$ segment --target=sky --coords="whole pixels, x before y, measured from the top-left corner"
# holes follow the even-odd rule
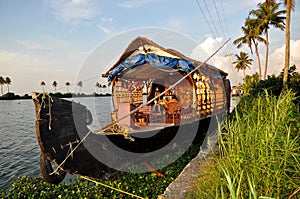
[[[79,92],[75,82],[83,81],[82,92],[91,93],[95,91],[95,83],[107,84],[106,79],[100,78],[102,74],[112,65],[125,49],[128,44],[137,36],[145,36],[162,46],[175,49],[192,58],[203,61],[207,58],[229,38],[232,38],[229,42],[217,55],[210,59],[209,63],[227,72],[234,86],[237,81],[242,81],[242,72],[233,72],[230,62],[230,57],[234,60],[234,56],[228,56],[243,51],[247,52],[254,61],[250,69],[245,70],[247,74],[252,74],[258,71],[256,57],[251,54],[248,48],[237,49],[231,42],[242,35],[241,28],[250,10],[256,9],[260,0],[250,0],[246,1],[234,0],[192,0],[188,1],[178,0],[41,0],[24,1],[20,0],[0,0],[0,76],[12,78],[10,91],[21,95],[42,90],[40,84],[43,80],[46,84],[45,90],[49,92],[53,91],[52,82],[57,81],[58,85],[57,89],[61,92],[66,92],[65,84],[68,80],[71,84],[69,91]],[[268,74],[277,74],[281,72],[284,63],[285,33],[279,30],[270,29],[270,53]],[[300,25],[295,19],[300,19],[300,2],[296,0],[296,10],[292,13],[291,48],[291,65],[296,64],[300,69]],[[265,59],[265,48],[260,44],[260,51],[263,67]],[[236,81],[233,74],[237,75]]]

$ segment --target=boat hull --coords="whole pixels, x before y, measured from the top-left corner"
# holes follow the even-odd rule
[[[225,117],[226,111],[220,112],[212,116],[179,125],[172,125],[152,130],[133,132],[128,134],[134,141],[125,138],[123,134],[93,134],[87,126],[92,122],[91,114],[85,106],[75,102],[45,95],[32,94],[33,96],[36,112],[36,132],[41,151],[48,160],[65,172],[75,175],[87,176],[98,179],[103,179],[108,177],[112,173],[118,170],[124,171],[128,171],[130,165],[142,163],[146,161],[150,162],[158,157],[171,154],[175,154],[187,148],[193,143],[201,144],[205,138],[207,132],[217,129],[217,117]]]

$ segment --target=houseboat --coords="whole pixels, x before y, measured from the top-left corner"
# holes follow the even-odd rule
[[[106,78],[112,89],[112,100],[111,123],[98,130],[92,130],[88,127],[92,122],[92,115],[85,105],[63,99],[52,97],[44,93],[32,93],[36,111],[36,132],[41,151],[40,163],[42,175],[47,182],[56,184],[63,180],[65,173],[76,175],[86,176],[97,179],[108,178],[109,174],[119,170],[124,171],[132,164],[139,162],[151,162],[152,158],[167,154],[174,153],[174,148],[186,148],[192,143],[199,143],[203,141],[211,121],[226,116],[230,107],[230,83],[227,77],[227,73],[213,66],[190,58],[172,49],[167,49],[144,37],[136,37],[128,46],[120,57],[102,76]],[[53,170],[52,165],[56,165],[57,169]]]

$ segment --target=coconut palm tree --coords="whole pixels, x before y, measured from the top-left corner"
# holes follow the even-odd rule
[[[42,87],[43,93],[44,91],[44,86],[46,85],[44,81],[43,80],[40,84]]]
[[[54,92],[56,92],[56,88],[58,84],[56,81],[53,81],[52,85],[54,88]]]
[[[69,81],[68,83],[67,81],[65,84],[67,88],[67,92],[68,94],[68,89],[70,85]]]
[[[280,10],[278,11],[280,4],[281,3],[276,3],[272,1],[266,1],[268,2],[260,3],[258,5],[258,9],[250,11],[249,15],[255,17],[256,22],[260,28],[261,32],[261,33],[265,34],[266,46],[266,58],[265,64],[264,79],[266,78],[268,65],[269,51],[269,35],[268,31],[271,25],[282,30],[284,30],[285,26],[284,23],[285,17],[281,14],[285,14],[286,10]]]
[[[254,60],[248,57],[248,53],[243,52],[241,51],[239,55],[237,54],[235,55],[236,59],[236,61],[232,63],[237,65],[235,67],[238,71],[243,70],[244,78],[245,80],[245,72],[246,68],[249,68],[250,70],[250,65],[252,65],[252,61]]]
[[[1,91],[2,97],[3,95],[3,85],[5,84],[5,80],[1,75],[0,78]]]
[[[286,8],[286,26],[285,30],[286,36],[286,41],[285,58],[285,62],[283,80],[283,85],[282,92],[285,92],[286,88],[286,86],[288,79],[288,75],[290,60],[290,25],[291,15],[291,11],[294,11],[295,5],[295,0],[284,0],[284,4]]]
[[[96,90],[97,88],[100,94],[100,89],[102,86],[98,81],[95,86],[96,86]]]
[[[237,45],[237,48],[241,48],[245,43],[250,49],[252,55],[253,54],[252,47],[253,44],[254,46],[258,64],[259,74],[260,80],[262,76],[261,73],[261,66],[260,57],[258,49],[258,42],[262,42],[264,43],[266,42],[264,38],[260,36],[260,32],[258,28],[259,28],[255,22],[249,18],[247,18],[245,22],[245,24],[242,28],[243,34],[244,32],[244,36],[241,37],[235,40],[234,40],[233,44]]]
[[[107,86],[106,85],[102,85],[102,87],[104,90],[105,93],[105,88],[107,88]]]
[[[79,88],[79,89],[80,94],[83,86],[83,85],[82,81],[79,81],[77,84],[77,85]]]
[[[5,83],[7,86],[8,94],[9,92],[9,85],[11,85],[11,79],[8,77],[5,78]]]

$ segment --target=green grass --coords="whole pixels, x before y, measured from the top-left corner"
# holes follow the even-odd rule
[[[299,106],[294,105],[295,98],[293,93],[289,92],[282,96],[278,97],[269,96],[267,92],[263,95],[255,98],[247,97],[241,101],[232,117],[228,119],[219,137],[219,150],[213,159],[209,167],[202,169],[204,170],[199,177],[199,182],[195,188],[189,193],[188,198],[229,198],[233,199],[250,198],[300,198],[300,140],[299,136],[300,128]]]
[[[133,198],[133,197],[100,185],[97,185],[86,180],[79,178],[74,180],[69,183],[63,183],[56,185],[52,185],[45,182],[41,177],[27,176],[20,176],[11,186],[9,190],[4,190],[0,191],[0,198],[49,198],[99,198],[103,199],[105,198],[109,199],[114,198]],[[164,177],[159,177],[153,173],[142,173],[138,174],[134,173],[122,173],[117,176],[115,180],[106,180],[100,182],[107,185],[130,193],[145,198],[156,198],[165,191],[166,187],[179,175],[182,170],[197,154],[200,148],[199,145],[194,145],[189,148],[181,157],[171,164],[161,170],[165,175]]]

